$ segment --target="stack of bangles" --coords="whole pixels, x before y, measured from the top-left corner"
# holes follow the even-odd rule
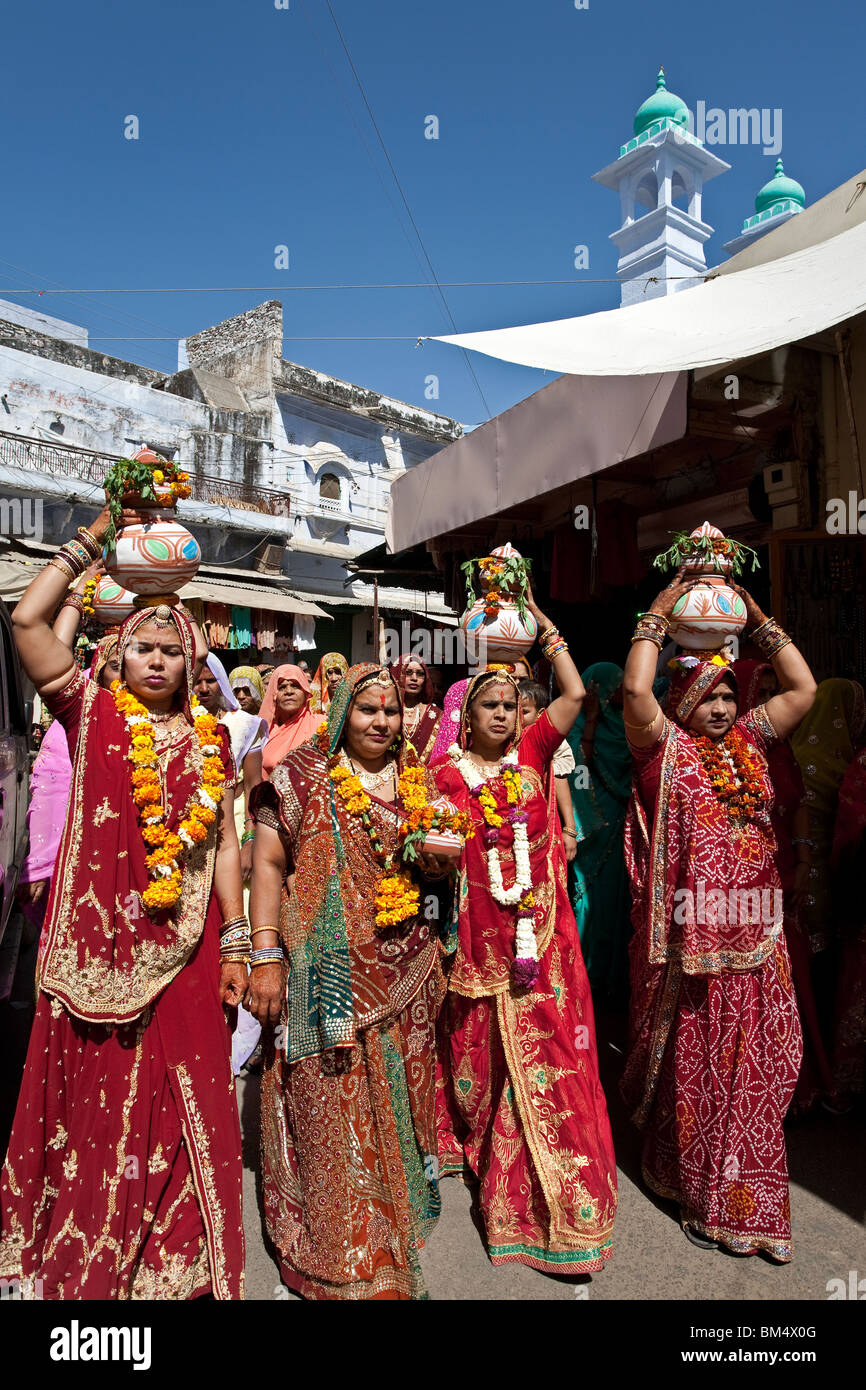
[[[769,661],[785,646],[791,643],[792,639],[774,619],[770,618],[749,634],[749,638],[759,649],[763,657]]]
[[[71,579],[78,579],[90,565],[102,557],[102,544],[84,527],[79,527],[77,536],[67,541],[48,563],[58,569]]]
[[[251,954],[251,941],[249,924],[245,915],[242,914],[223,923],[220,929],[220,963],[230,962],[235,963],[248,964]]]
[[[650,610],[640,615],[631,642],[633,643],[640,640],[648,640],[653,642],[660,650],[667,638],[670,621],[667,616]]]
[[[250,957],[250,967],[254,968],[259,965],[274,964],[283,964],[284,958],[282,946],[280,942],[277,925],[266,925],[255,928],[251,934],[253,938],[267,931],[277,933],[277,940],[274,945],[262,948],[252,949]]]
[[[568,645],[561,635],[556,627],[551,625],[540,634],[538,639],[543,657],[551,664],[560,655],[569,651]]]
[[[240,842],[241,846],[255,839],[255,822],[251,818],[247,818]]]
[[[85,613],[84,602],[82,596],[71,590],[64,599],[60,606],[58,612],[67,607],[72,608],[83,618]]]

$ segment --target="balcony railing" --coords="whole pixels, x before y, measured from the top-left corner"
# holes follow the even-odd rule
[[[100,485],[111,467],[120,456],[7,432],[0,430],[0,463],[28,470]],[[207,474],[197,474],[189,470],[194,499],[206,503],[286,517],[290,516],[290,496],[286,492]]]

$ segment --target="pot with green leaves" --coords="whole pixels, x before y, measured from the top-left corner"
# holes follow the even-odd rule
[[[166,598],[194,577],[201,562],[201,553],[197,540],[174,518],[176,499],[190,496],[188,475],[173,462],[148,449],[141,449],[129,459],[121,459],[111,469],[105,481],[105,489],[112,521],[105,539],[105,563],[108,574],[117,584],[134,595]],[[116,528],[123,508],[154,509],[154,521]]]
[[[460,620],[460,628],[465,634],[469,652],[477,652],[482,662],[513,663],[530,649],[537,636],[537,622],[525,606],[530,565],[509,542],[491,551],[490,555],[467,562],[461,567],[466,581],[468,605]],[[476,570],[480,596],[476,597],[474,583]]]
[[[718,651],[731,637],[738,637],[746,625],[747,617],[745,605],[740,595],[731,587],[730,580],[741,573],[748,559],[753,571],[759,564],[756,553],[745,544],[725,537],[720,530],[706,521],[690,533],[681,532],[674,535],[673,543],[666,552],[656,557],[654,564],[657,568],[672,570],[683,568],[683,579],[695,581],[693,587],[676,602],[671,617],[669,637],[688,650]]]

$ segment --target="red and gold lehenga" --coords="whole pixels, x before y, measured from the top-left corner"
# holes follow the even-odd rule
[[[737,720],[734,730],[747,741],[760,774],[762,804],[750,819],[734,821],[716,794],[692,737],[682,725],[664,719],[660,738],[648,748],[634,748],[634,786],[626,824],[626,859],[633,892],[631,971],[630,1049],[622,1091],[644,1135],[643,1176],[651,1190],[679,1204],[683,1223],[741,1254],[763,1250],[779,1261],[791,1259],[791,1228],[786,1154],[782,1124],[794,1093],[802,1055],[802,1038],[782,925],[780,880],[774,860],[775,841],[770,820],[773,796],[764,755],[777,736],[762,705]],[[706,663],[696,668],[686,685],[695,687],[687,712],[722,679],[732,680],[730,669]],[[683,692],[672,683],[667,705],[684,721]]]
[[[461,863],[454,961],[448,974],[448,997],[440,1018],[437,1098],[441,1174],[472,1172],[479,1182],[479,1203],[493,1264],[516,1262],[544,1271],[575,1275],[600,1270],[612,1253],[612,1230],[617,1200],[616,1169],[605,1099],[599,1079],[592,1001],[567,888],[566,866],[560,838],[553,833],[551,757],[562,740],[545,711],[520,739],[518,753],[527,824],[540,972],[533,989],[519,989],[511,982],[515,953],[515,908],[500,905],[491,894],[483,840],[484,824],[479,804],[450,757],[431,766],[439,791],[472,816],[477,833],[467,841]],[[505,889],[515,882],[513,828],[503,825],[498,845]],[[500,811],[506,813],[506,787],[500,774],[487,783]],[[470,683],[463,701],[462,731],[475,683]]]
[[[290,961],[286,1006],[276,1038],[266,1046],[261,1095],[262,1167],[265,1220],[287,1286],[309,1299],[399,1300],[426,1296],[417,1256],[439,1214],[434,1097],[434,1021],[444,992],[437,941],[423,913],[380,931],[375,922],[375,897],[383,870],[360,819],[336,796],[329,774],[352,698],[361,682],[379,674],[379,668],[366,664],[351,668],[328,707],[330,757],[314,743],[291,751],[254,795],[255,817],[281,833],[293,882],[290,895],[283,889],[279,930]],[[399,808],[371,797],[371,815],[386,853],[394,852]]]
[[[219,996],[219,905],[212,887],[217,829],[186,855],[181,898],[171,916],[148,916],[140,900],[150,878],[130,780],[129,733],[112,695],[78,674],[49,704],[65,728],[74,758],[69,808],[48,908],[40,991],[25,1071],[0,1189],[0,1276],[19,1281],[25,1296],[57,1300],[184,1299],[210,1293],[219,1300],[243,1297],[240,1132],[230,1064],[230,1037]],[[201,776],[202,755],[188,716],[159,757],[167,828],[176,827]],[[187,660],[189,705],[193,637],[181,614],[174,612]],[[228,741],[219,735],[227,785],[234,780]],[[126,637],[150,612],[144,610],[126,623]]]

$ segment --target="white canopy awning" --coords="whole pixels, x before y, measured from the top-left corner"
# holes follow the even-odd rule
[[[715,278],[674,295],[623,308],[583,316],[497,330],[443,336],[438,340],[526,366],[584,376],[622,376],[665,373],[723,364],[767,352],[829,328],[866,310],[866,222],[861,222],[826,240],[767,263]]]

